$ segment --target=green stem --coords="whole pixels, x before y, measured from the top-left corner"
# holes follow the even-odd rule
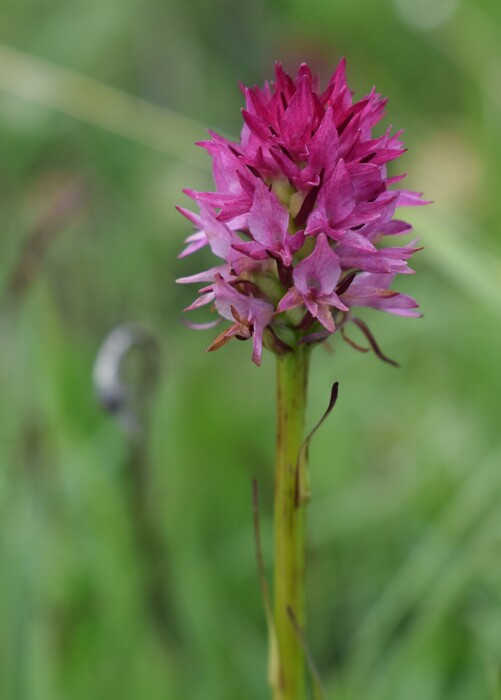
[[[274,512],[275,522],[275,543],[274,612],[275,629],[278,646],[277,672],[272,680],[273,690],[273,700],[305,700],[304,654],[298,634],[291,619],[291,612],[300,628],[305,628],[305,599],[304,584],[305,562],[305,526],[306,504],[297,502],[298,480],[297,468],[299,451],[303,440],[309,353],[306,348],[300,347],[294,351],[277,356],[277,433]]]

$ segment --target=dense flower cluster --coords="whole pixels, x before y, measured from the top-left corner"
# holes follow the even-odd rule
[[[322,93],[306,64],[301,65],[294,81],[277,63],[275,81],[262,89],[242,87],[245,96],[244,123],[239,144],[211,132],[211,140],[200,144],[212,155],[216,192],[185,191],[199,206],[200,214],[179,208],[198,230],[187,238],[182,258],[207,245],[223,263],[204,272],[177,280],[182,283],[206,283],[190,310],[212,303],[221,317],[231,322],[208,349],[215,350],[233,337],[253,339],[253,361],[260,364],[263,344],[275,352],[285,352],[299,343],[317,343],[344,326],[352,317],[352,307],[367,306],[406,316],[418,316],[414,299],[389,289],[396,273],[412,273],[407,261],[417,249],[412,243],[401,246],[380,246],[384,239],[409,232],[412,226],[394,217],[397,207],[425,204],[420,194],[391,187],[405,176],[387,177],[386,163],[399,157],[405,150],[399,136],[388,129],[381,137],[372,137],[372,128],[381,120],[386,100],[374,91],[356,103],[347,85],[343,59]]]

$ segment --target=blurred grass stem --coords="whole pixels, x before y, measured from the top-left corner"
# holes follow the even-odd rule
[[[198,139],[205,133],[205,128],[195,120],[122,91],[92,78],[0,43],[0,90],[57,111],[165,153],[189,165],[206,169],[205,160],[201,149],[186,149],[185,144]]]
[[[306,401],[309,351],[301,346],[297,350],[277,357],[277,433],[274,512],[275,522],[275,555],[274,602],[275,625],[278,642],[278,677],[272,679],[274,700],[303,700],[305,691],[304,653],[299,635],[291,622],[291,610],[300,630],[305,630],[305,527],[306,503],[298,500],[298,456],[303,440]]]

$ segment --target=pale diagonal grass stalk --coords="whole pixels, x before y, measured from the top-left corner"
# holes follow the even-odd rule
[[[201,149],[191,147],[191,143],[205,137],[206,127],[190,118],[132,95],[94,79],[0,43],[0,90],[116,134],[135,142],[166,154],[194,167],[208,169],[208,164]]]

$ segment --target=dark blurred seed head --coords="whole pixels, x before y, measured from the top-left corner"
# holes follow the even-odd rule
[[[157,381],[159,372],[159,349],[157,341],[151,332],[139,323],[132,322],[117,326],[106,336],[97,354],[93,369],[93,384],[96,395],[103,408],[117,419],[127,434],[132,437],[143,434],[147,415],[148,404]]]

